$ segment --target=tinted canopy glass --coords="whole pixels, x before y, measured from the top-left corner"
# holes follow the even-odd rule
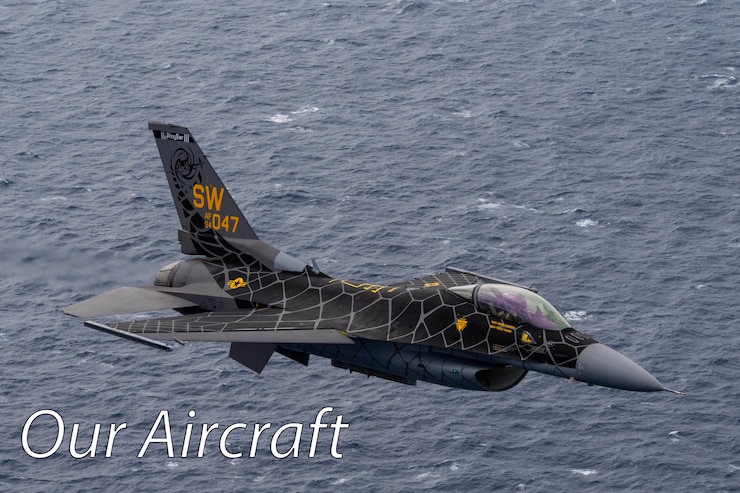
[[[495,317],[504,317],[512,314],[517,318],[536,327],[547,330],[561,330],[571,326],[565,319],[550,303],[534,292],[515,286],[503,284],[482,284],[474,293],[476,305],[481,309],[489,311]]]

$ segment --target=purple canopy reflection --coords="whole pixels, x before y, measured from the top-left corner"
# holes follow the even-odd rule
[[[565,319],[553,306],[542,297],[531,291],[516,286],[501,284],[483,284],[477,291],[476,302],[479,307],[488,309],[493,316],[499,315],[512,314],[516,317],[539,328],[547,330],[561,330],[571,326]]]

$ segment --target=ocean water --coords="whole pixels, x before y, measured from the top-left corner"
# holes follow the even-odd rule
[[[241,2],[227,0],[151,2],[1,0],[0,5],[0,193],[5,228],[0,243],[0,491],[531,491],[740,491],[740,378],[737,288],[740,284],[740,12],[731,1],[511,2],[507,1]],[[261,238],[340,277],[386,283],[435,272],[452,265],[535,286],[578,328],[630,357],[684,396],[622,392],[531,373],[516,387],[504,393],[478,393],[425,384],[409,387],[340,370],[317,358],[306,368],[276,354],[260,376],[227,358],[228,344],[189,344],[165,354],[92,331],[60,311],[65,306],[115,287],[150,284],[158,268],[179,257],[176,216],[147,121],[170,121],[189,127]],[[303,424],[299,457],[275,458],[266,439],[251,457],[229,459],[219,452],[219,432],[231,423],[269,423],[272,430],[290,423]],[[53,409],[65,423],[60,449],[48,458],[34,459],[23,450],[22,430],[33,413]],[[332,458],[332,430],[320,431],[315,457],[309,457],[311,423],[323,407],[332,407],[323,422],[333,422],[339,414],[350,427],[340,432]],[[170,417],[174,457],[160,441],[136,457],[161,410]],[[36,452],[51,449],[58,430],[51,415],[36,420],[28,438]],[[72,458],[69,448],[74,423],[79,424],[78,451],[90,445],[95,424],[102,424],[96,457]],[[251,432],[232,433],[231,450],[250,450]],[[110,424],[125,423],[109,455],[104,457]],[[220,424],[197,458],[202,424]],[[188,457],[180,457],[188,423],[193,425]],[[293,443],[287,431],[276,447],[285,452]]]

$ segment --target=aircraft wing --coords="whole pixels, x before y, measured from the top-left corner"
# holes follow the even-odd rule
[[[241,310],[230,312],[208,312],[182,316],[116,322],[105,324],[89,321],[85,323],[90,327],[124,337],[129,334],[157,341],[251,342],[258,343],[297,344],[303,343],[336,344],[353,344],[352,340],[341,332],[348,326],[348,318],[325,321],[299,317],[295,314],[281,310],[266,308],[268,309]]]
[[[93,321],[85,321],[86,326],[152,347],[171,351],[171,347],[161,341],[177,341],[231,342],[230,357],[258,373],[262,371],[273,352],[276,351],[303,364],[308,364],[308,355],[284,348],[279,348],[279,344],[354,344],[353,340],[345,335],[344,331],[349,323],[348,317],[325,321],[301,317],[299,313],[270,308],[227,312],[207,312],[191,315],[128,321],[105,324]]]

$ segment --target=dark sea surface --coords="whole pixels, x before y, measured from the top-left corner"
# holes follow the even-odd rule
[[[740,491],[740,301],[740,5],[721,1],[634,2],[396,1],[365,2],[25,1],[0,0],[0,191],[4,228],[0,245],[0,491],[438,491],[467,492]],[[340,370],[317,358],[307,368],[276,354],[260,376],[227,358],[228,344],[189,344],[164,353],[92,331],[61,308],[112,288],[150,284],[160,266],[180,258],[176,216],[153,138],[146,125],[150,119],[188,125],[261,238],[342,278],[387,283],[441,271],[447,264],[535,286],[578,328],[640,363],[666,385],[687,394],[635,393],[585,385],[531,372],[517,387],[502,393],[463,391],[424,383],[411,387]],[[200,424],[304,423],[299,458],[275,459],[266,440],[252,458],[226,459],[219,451],[217,434],[197,458]],[[51,458],[32,459],[20,444],[24,423],[36,410],[56,410],[65,422],[63,444]],[[337,441],[341,459],[330,456],[331,432],[322,430],[315,457],[309,457],[310,424],[325,405],[351,425]],[[137,459],[139,448],[161,410],[169,412],[175,452],[172,459],[161,442]],[[90,443],[95,423],[102,425],[96,458],[73,459],[68,450],[73,423],[79,423],[79,451]],[[48,415],[33,426],[32,442],[38,451],[53,446],[57,429]],[[109,458],[104,457],[109,424],[127,422]],[[195,424],[189,457],[179,457],[187,423]],[[249,450],[251,435],[233,433],[232,449]]]

